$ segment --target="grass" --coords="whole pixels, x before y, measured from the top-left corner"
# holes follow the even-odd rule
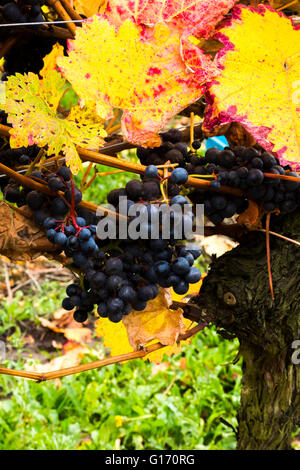
[[[221,422],[220,417],[236,427],[236,414],[239,403],[241,373],[239,364],[227,365],[235,357],[238,347],[237,342],[224,341],[213,328],[199,333],[181,353],[164,360],[169,362],[166,370],[157,372],[151,363],[137,360],[71,376],[58,380],[38,384],[32,381],[1,375],[0,380],[0,449],[48,450],[87,449],[91,450],[130,449],[235,449],[235,438],[233,430]],[[39,299],[33,299],[30,293],[22,301],[17,297],[10,306],[5,301],[2,305],[1,331],[5,333],[6,318],[16,325],[15,331],[7,340],[13,347],[22,351],[21,335],[18,331],[18,321],[35,318],[37,307],[40,315],[48,315],[56,306],[63,288],[54,283],[48,283]],[[10,361],[8,357],[4,367],[23,368],[21,359]],[[56,298],[52,297],[51,293],[57,292]],[[92,355],[86,361],[94,360]],[[99,342],[96,348],[103,347]]]

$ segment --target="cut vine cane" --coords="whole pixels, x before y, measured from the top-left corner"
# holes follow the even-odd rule
[[[63,377],[90,370],[100,368],[104,366],[144,357],[151,353],[167,346],[159,342],[145,347],[139,350],[117,356],[112,357],[97,361],[94,361],[90,363],[45,373],[15,370],[6,368],[0,368],[0,374],[9,375],[24,378],[32,379],[40,382]],[[204,329],[207,325],[206,323],[202,324],[199,324],[188,330],[178,337],[178,342],[185,340],[192,337],[199,331]]]

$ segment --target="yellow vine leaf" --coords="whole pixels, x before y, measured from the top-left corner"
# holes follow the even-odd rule
[[[50,53],[43,58],[44,65],[42,69],[39,73],[39,75],[43,78],[45,78],[49,72],[56,69],[57,65],[56,63],[57,57],[65,55],[64,54],[64,50],[63,46],[58,43],[56,43],[53,47]]]
[[[75,40],[69,42],[68,57],[58,57],[57,62],[60,69],[84,104],[94,109],[102,119],[106,119],[112,115],[114,107],[123,110],[122,129],[125,139],[137,145],[154,146],[160,144],[158,132],[171,117],[202,96],[204,80],[211,78],[217,74],[218,70],[209,57],[194,45],[182,47],[180,35],[172,30],[171,26],[161,23],[150,29],[141,28],[128,19],[118,29],[107,20],[100,16],[93,16],[93,18],[85,22],[82,28],[78,28]],[[181,57],[184,48],[185,62]]]
[[[127,330],[123,322],[115,324],[107,319],[101,318],[95,321],[95,327],[96,337],[103,337],[105,347],[110,348],[110,356],[116,356],[133,351],[134,349],[129,342]],[[189,340],[181,341],[180,345],[176,343],[159,350],[153,352],[143,358],[144,360],[148,360],[152,362],[159,363],[162,361],[164,355],[171,356],[171,355],[181,351],[181,344],[189,344]],[[199,283],[191,285],[189,291],[186,295],[194,295],[199,292],[202,282],[201,280]],[[185,330],[192,328],[194,325],[189,319],[182,318],[183,325]],[[172,300],[181,301],[186,296],[180,296],[176,294],[171,290]],[[156,326],[159,322],[163,323],[163,319],[158,317],[156,321]],[[157,338],[146,344],[148,345],[157,342]],[[163,310],[166,311],[165,304],[165,300],[163,300]],[[149,317],[149,325],[151,325],[151,317]],[[151,315],[150,311],[147,316]]]
[[[9,77],[6,83],[6,101],[3,108],[8,114],[8,121],[13,126],[10,132],[10,144],[12,148],[26,147],[35,144],[41,147],[47,147],[47,155],[57,155],[61,152],[65,155],[67,164],[75,175],[81,167],[81,161],[76,148],[77,145],[88,149],[97,150],[103,142],[103,138],[106,134],[103,128],[103,123],[96,114],[86,108],[82,108],[78,105],[73,107],[66,118],[57,112],[58,105],[66,88],[66,80],[54,69],[49,71],[41,80],[37,74],[29,73],[24,75],[18,74]]]
[[[224,44],[224,48],[219,51],[217,58],[220,62],[223,69],[218,78],[210,84],[207,95],[207,101],[208,105],[204,125],[205,130],[210,130],[216,126],[236,121],[243,125],[262,147],[277,154],[281,161],[300,162],[300,30],[295,29],[289,19],[267,7],[261,6],[256,10],[238,5],[233,11],[232,17],[229,23],[221,29],[215,37]]]

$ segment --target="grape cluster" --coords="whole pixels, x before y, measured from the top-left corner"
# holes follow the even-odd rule
[[[1,11],[4,18],[8,23],[42,23],[44,20],[43,15],[41,9],[41,5],[45,4],[45,2],[40,0],[20,0],[16,3],[12,1],[8,1],[2,0],[1,3],[2,6]]]
[[[109,319],[113,322],[118,322],[133,309],[137,311],[145,310],[147,302],[157,297],[159,291],[157,286],[166,287],[174,286],[174,290],[180,294],[187,293],[190,284],[200,281],[201,274],[196,267],[193,267],[194,261],[200,255],[199,248],[189,249],[184,246],[174,248],[169,246],[168,241],[159,239],[145,243],[134,243],[127,240],[118,244],[118,249],[108,249],[104,247],[89,257],[87,263],[79,264],[84,274],[82,285],[72,283],[66,290],[68,296],[61,302],[64,309],[71,310],[77,307],[73,317],[78,321],[86,321],[89,312],[97,305],[97,311],[100,317]]]
[[[32,36],[23,35],[9,51],[5,56],[4,69],[5,70],[1,77],[2,82],[6,80],[8,76],[13,75],[17,73],[26,74],[30,72],[38,74],[44,65],[43,60],[46,55],[50,53],[56,41],[50,37],[39,37],[37,42],[36,36],[30,37]],[[58,43],[64,44],[64,42],[59,39]],[[33,29],[36,26],[32,26]]]
[[[9,145],[5,145],[0,152],[0,162],[14,169],[19,166],[24,166],[29,165],[38,154],[40,148],[34,145],[27,147],[23,147],[12,149]]]
[[[141,163],[146,166],[151,165],[162,165],[168,161],[172,163],[176,163],[180,166],[185,167],[186,161],[188,157],[188,148],[186,143],[182,142],[182,134],[179,130],[174,128],[165,133],[161,134],[162,144],[160,147],[156,147],[152,149],[148,148],[138,147],[137,151],[137,155]]]
[[[289,166],[283,167],[273,155],[265,151],[259,151],[255,148],[237,147],[232,148],[226,147],[222,151],[215,148],[211,148],[207,150],[204,157],[200,157],[195,154],[191,157],[186,169],[190,175],[215,175],[216,179],[212,180],[211,187],[215,192],[198,189],[191,191],[189,197],[195,203],[203,203],[205,213],[214,224],[218,224],[237,213],[242,213],[248,206],[248,197],[256,200],[261,203],[264,210],[269,211],[278,209],[283,213],[292,211],[300,206],[300,177],[298,173],[292,172]],[[246,196],[240,197],[222,194],[217,192],[221,185],[225,185],[241,189]],[[271,174],[278,175],[286,175],[299,178],[299,182],[272,178]]]
[[[50,190],[58,196],[49,197],[35,190],[31,191],[25,190],[26,203],[33,212],[35,222],[45,228],[47,239],[65,253],[67,257],[72,259],[73,270],[79,273],[79,281],[68,286],[66,291],[67,295],[61,305],[67,310],[74,310],[75,321],[84,322],[96,304],[98,313],[102,317],[107,317],[113,322],[118,322],[133,309],[139,311],[145,310],[148,301],[157,297],[160,287],[173,287],[176,293],[185,294],[189,288],[189,284],[198,282],[202,275],[193,264],[200,255],[200,250],[195,246],[186,246],[171,233],[170,239],[163,239],[160,235],[159,239],[131,240],[129,234],[127,239],[102,240],[97,237],[96,223],[91,223],[82,214],[82,209],[78,206],[82,198],[81,192],[73,182],[71,172],[65,165],[54,172],[47,174],[37,171],[32,172],[31,177],[47,185]],[[124,188],[113,190],[108,194],[107,200],[119,210],[120,196],[127,196],[127,208],[131,207],[136,202],[144,202],[143,207],[147,214],[147,231],[151,234],[151,227],[157,207],[150,202],[161,196],[157,167],[149,166],[143,180],[131,180]],[[186,170],[178,168],[173,177],[178,185],[184,183],[188,176]],[[169,204],[188,204],[188,200],[179,194],[170,199]],[[191,212],[182,216],[180,223],[192,223],[193,215]],[[128,223],[136,217],[128,217]],[[168,205],[168,201],[161,204]],[[86,215],[90,212],[85,209]]]
[[[33,146],[25,148],[12,149],[8,146],[0,152],[0,162],[11,168],[15,168],[22,165],[29,165],[39,152],[39,148],[34,145]],[[0,188],[6,200],[11,203],[15,203],[19,207],[26,205],[26,198],[28,191],[26,188],[23,188],[15,182],[15,180],[1,174],[0,179]]]

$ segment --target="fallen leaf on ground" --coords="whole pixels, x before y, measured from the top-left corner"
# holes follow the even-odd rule
[[[92,331],[88,328],[87,328],[80,324],[74,321],[69,323],[68,327],[60,327],[58,322],[54,320],[52,321],[42,317],[38,317],[41,323],[45,328],[48,328],[55,332],[63,334],[68,340],[73,341],[77,343],[88,343],[92,338]]]
[[[43,373],[50,372],[79,365],[82,359],[85,355],[90,353],[90,349],[84,346],[77,345],[77,347],[67,352],[61,356],[59,356],[44,364],[32,363],[34,364],[26,363],[24,364],[24,368],[28,371],[33,371]]]

